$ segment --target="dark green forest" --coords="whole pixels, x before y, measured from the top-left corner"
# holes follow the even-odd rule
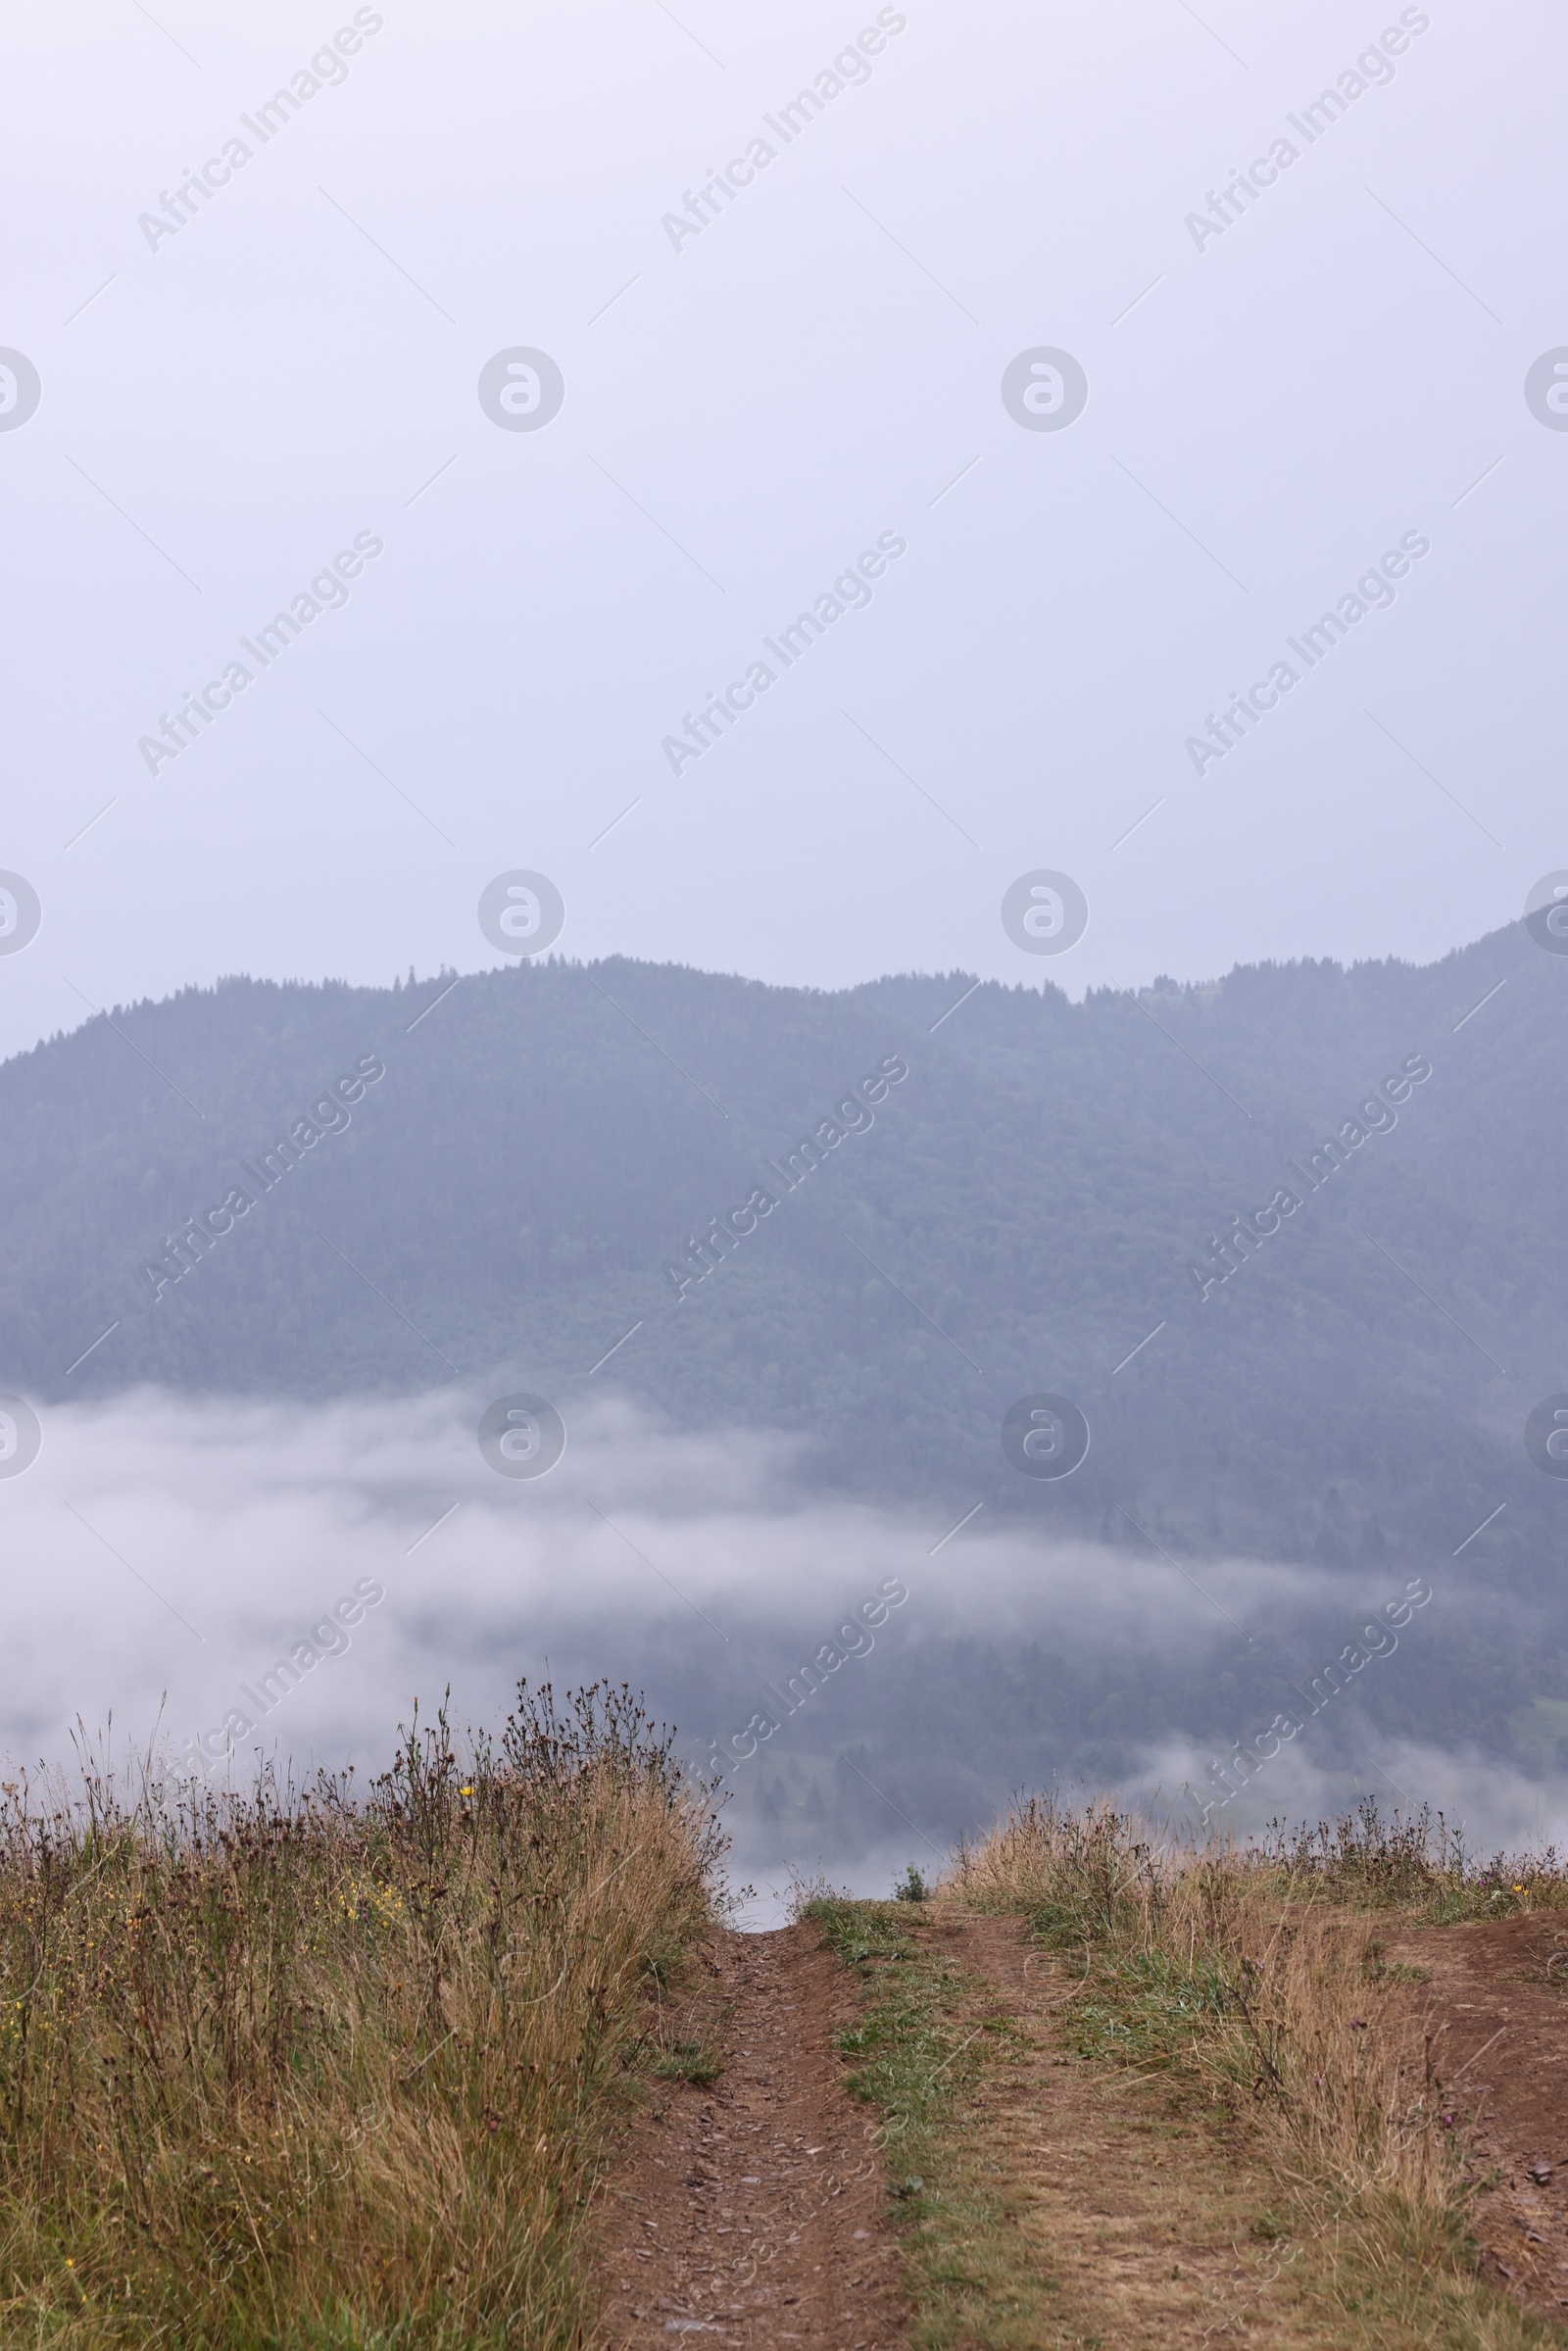
[[[39,1400],[101,1396],[135,1383],[318,1397],[453,1382],[540,1389],[569,1417],[605,1351],[642,1325],[594,1375],[689,1425],[763,1424],[807,1435],[816,1482],[884,1498],[929,1495],[1128,1542],[1117,1504],[1166,1547],[1348,1564],[1443,1559],[1499,1500],[1506,1525],[1475,1547],[1556,1577],[1565,1492],[1524,1453],[1525,1415],[1568,1378],[1560,1214],[1565,965],[1516,925],[1424,969],[1396,962],[1242,967],[1211,986],[1065,996],[947,975],[894,977],[836,995],[634,962],[547,963],[376,990],[234,981],[100,1015],[0,1069],[5,1384]],[[1061,1482],[1019,1476],[998,1441],[1009,1405],[1039,1391],[1070,1396],[1093,1431],[1088,1459]],[[688,1244],[731,1217],[710,1271]],[[1237,1216],[1257,1213],[1253,1239],[1216,1254]]]

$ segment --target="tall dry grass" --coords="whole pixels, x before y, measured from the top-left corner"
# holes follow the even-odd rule
[[[1419,1984],[1383,1958],[1389,1914],[1461,1916],[1563,1896],[1556,1855],[1476,1864],[1431,1823],[1382,1822],[1373,1803],[1330,1829],[1254,1843],[1199,1839],[1150,1825],[1102,1800],[1071,1804],[1049,1796],[1020,1800],[987,1837],[963,1846],[937,1898],[1019,1910],[1078,1977],[1060,2013],[1084,2053],[1182,2075],[1217,2101],[1273,2177],[1283,2237],[1344,2282],[1347,2292],[1399,2304],[1422,2275],[1446,2274],[1468,2300],[1462,2115],[1436,2071]],[[1462,2340],[1512,2342],[1514,2320],[1468,2313]]]
[[[709,1917],[718,1834],[630,1693],[595,1687],[558,1712],[549,1691],[526,1692],[500,1734],[458,1748],[445,1721],[408,1734],[393,1768],[359,1798],[343,1780],[236,1797],[164,1784],[149,1769],[134,1793],[90,1767],[74,1793],[8,1784],[0,1813],[0,2341],[69,2350],[328,2351],[582,2342],[589,2324],[577,2282],[581,2219],[646,2017],[646,1996]]]

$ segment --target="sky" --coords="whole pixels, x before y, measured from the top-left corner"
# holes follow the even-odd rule
[[[0,183],[13,233],[0,319],[0,609],[12,672],[0,858],[0,1053],[122,1004],[234,972],[365,982],[501,960],[478,901],[502,876],[543,874],[563,901],[560,953],[667,959],[822,988],[914,967],[1084,988],[1298,955],[1434,957],[1517,916],[1539,877],[1567,863],[1552,689],[1563,601],[1568,414],[1549,399],[1568,328],[1555,238],[1568,166],[1560,117],[1568,29],[1557,10],[1152,1],[749,10],[726,0],[349,7],[300,0],[241,12],[196,0],[61,0],[6,13]],[[1261,684],[1231,744],[1210,720]],[[690,724],[736,681],[728,717]],[[168,725],[207,686],[208,716]]]

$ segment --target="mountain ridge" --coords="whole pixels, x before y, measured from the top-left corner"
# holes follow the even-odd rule
[[[961,1494],[1114,1538],[1120,1501],[1164,1542],[1323,1557],[1368,1545],[1414,1558],[1501,1477],[1543,1540],[1558,1496],[1520,1449],[1523,1415],[1556,1382],[1568,1272],[1549,1218],[1560,1113],[1551,1080],[1562,972],[1518,923],[1423,967],[1394,960],[1240,965],[1215,985],[1065,995],[952,974],[895,974],[840,992],[789,989],[672,964],[548,962],[384,989],[238,978],[100,1015],[0,1066],[0,1198],[6,1202],[0,1378],[38,1397],[104,1396],[136,1383],[301,1396],[397,1392],[454,1378],[575,1394],[605,1377],[686,1423],[764,1422],[814,1436],[818,1476],[853,1490]],[[1031,1391],[1074,1397],[1095,1431],[1084,1468],[1060,1483],[1019,1478],[1000,1452],[1000,1421]],[[1433,1072],[1320,1188],[1288,1176],[1412,1056]],[[909,1072],[789,1189],[769,1176],[892,1056]],[[1285,1183],[1302,1205],[1200,1296],[1193,1265],[1221,1266],[1227,1231]],[[712,1227],[762,1185],[776,1200],[732,1249]],[[193,1227],[239,1187],[251,1196],[220,1233]],[[299,1135],[289,1173],[266,1183],[265,1153]]]

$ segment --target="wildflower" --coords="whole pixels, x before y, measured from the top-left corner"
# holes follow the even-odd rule
[[[461,1787],[459,1792],[465,1796],[468,1796],[472,1794],[473,1790],[470,1785]]]

